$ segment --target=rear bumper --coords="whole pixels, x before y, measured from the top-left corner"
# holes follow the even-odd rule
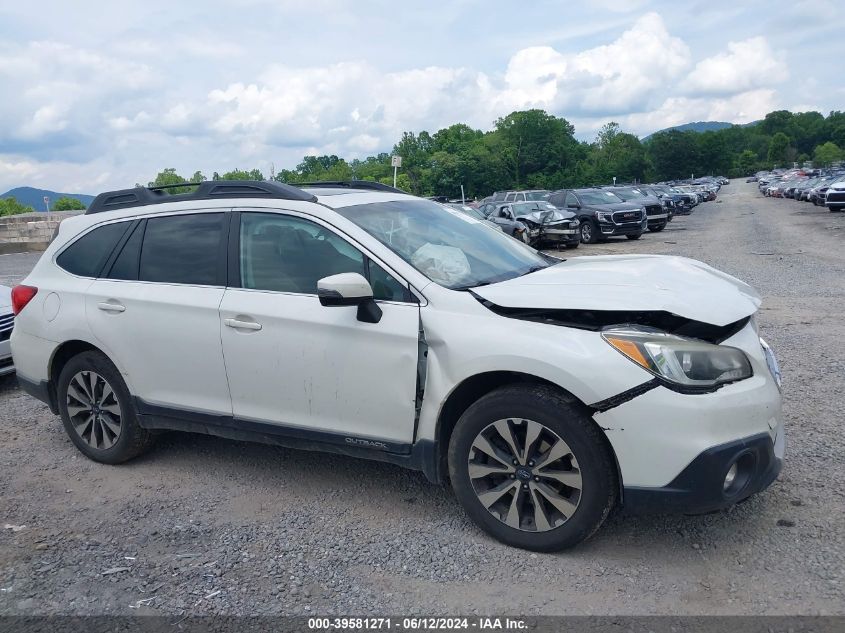
[[[13,373],[15,370],[12,358],[9,339],[4,341],[0,342],[0,376]]]
[[[18,384],[22,390],[31,396],[47,404],[53,414],[59,414],[54,391],[48,381],[38,381],[29,379],[23,376],[18,373],[16,377]]]
[[[782,468],[785,448],[785,434],[782,427],[774,442],[768,432],[759,434],[710,448],[699,455],[667,486],[659,488],[635,487],[625,487],[623,491],[623,507],[626,512],[634,514],[647,513],[675,513],[698,514],[719,510],[735,504],[766,488],[776,479]],[[724,485],[726,475],[735,462],[737,466],[737,476],[732,486],[726,491]]]

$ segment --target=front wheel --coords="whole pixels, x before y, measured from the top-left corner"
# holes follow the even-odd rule
[[[61,371],[57,384],[58,405],[65,430],[78,449],[92,460],[112,464],[124,462],[144,452],[152,445],[153,436],[139,425],[129,392],[118,370],[104,354],[94,351],[88,351],[71,358]]]
[[[653,226],[649,226],[648,229],[651,232],[659,232],[663,230],[666,226],[666,223],[661,223]]]
[[[511,385],[492,391],[470,406],[457,423],[450,442],[448,457],[450,478],[458,500],[475,523],[493,537],[509,545],[535,551],[555,551],[575,546],[593,534],[606,519],[617,500],[617,478],[612,454],[606,440],[597,426],[568,396],[551,387],[538,385]]]
[[[598,239],[598,228],[593,222],[588,220],[588,221],[582,223],[579,228],[581,240],[582,243],[594,244]]]
[[[637,240],[641,238],[642,237],[642,233],[637,233],[639,234],[630,234],[626,235],[627,239],[632,240]]]

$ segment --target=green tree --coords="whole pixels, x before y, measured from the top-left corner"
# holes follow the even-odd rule
[[[9,197],[0,199],[0,216],[4,216],[15,215],[24,213],[35,212],[32,207],[22,204],[12,197]]]
[[[655,134],[648,140],[648,153],[654,168],[656,180],[684,179],[688,178],[695,173],[700,163],[698,149],[697,132],[671,130]]]
[[[759,168],[758,156],[752,151],[747,149],[738,155],[735,162],[736,166],[735,171],[735,175],[740,176],[746,176],[755,172]]]
[[[507,182],[502,183],[506,188],[549,185],[554,181],[564,181],[569,172],[573,171],[576,163],[578,143],[574,138],[574,128],[569,122],[538,109],[514,112],[496,121],[495,128],[498,144],[499,159],[509,177]]]
[[[85,204],[75,198],[64,196],[55,201],[52,207],[52,211],[60,211],[83,210],[87,208]]]
[[[833,163],[843,160],[843,152],[838,145],[830,141],[816,147],[814,153],[814,162],[816,166],[829,166]]]
[[[147,184],[151,187],[158,187],[176,185],[189,182],[183,177],[177,174],[175,168],[166,168],[158,173],[155,179]],[[183,187],[172,187],[167,189],[168,193],[173,194],[186,193],[192,191],[194,187],[187,186]]]
[[[215,171],[212,180],[247,180],[262,181],[265,179],[261,171],[257,169],[246,171],[237,168],[233,170],[220,175]],[[203,178],[200,179],[205,180],[199,172],[196,173]]]
[[[789,162],[790,138],[782,132],[777,132],[772,137],[770,142],[767,156],[767,160],[773,167],[782,166]]]

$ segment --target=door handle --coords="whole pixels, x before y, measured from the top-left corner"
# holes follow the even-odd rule
[[[97,306],[99,309],[108,312],[122,313],[127,309],[122,304],[109,302],[100,302]]]
[[[249,321],[245,321],[229,318],[224,320],[224,325],[232,328],[239,329],[244,329],[257,331],[262,329],[262,325],[260,323]]]

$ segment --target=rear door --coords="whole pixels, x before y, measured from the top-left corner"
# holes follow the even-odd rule
[[[320,221],[292,213],[244,209],[233,219],[229,283],[220,310],[223,349],[236,422],[244,424],[255,421],[281,426],[279,432],[315,440],[399,452],[408,450],[413,439],[419,338],[419,305],[405,282],[377,262],[358,245]],[[377,324],[358,321],[356,306],[323,307],[317,296],[317,281],[325,276],[352,271],[368,277],[383,315]]]
[[[146,404],[197,412],[231,415],[231,405],[221,347],[218,309],[224,293],[226,265],[227,212],[184,212],[140,220],[124,238],[99,278],[89,288],[86,299],[86,316],[91,330],[105,351],[118,362],[134,395]]]

